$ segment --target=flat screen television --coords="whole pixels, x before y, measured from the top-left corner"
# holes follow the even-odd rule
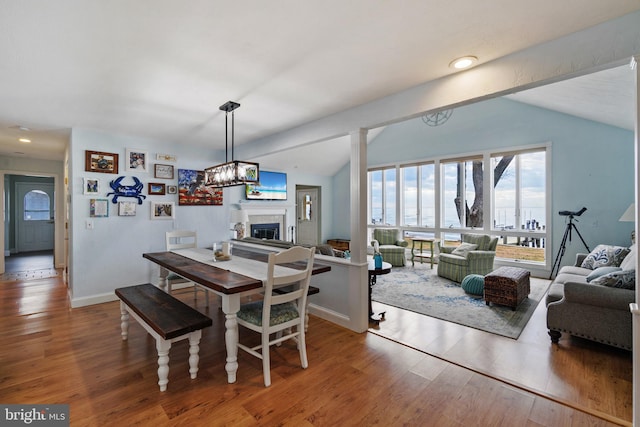
[[[287,178],[286,173],[265,171],[261,170],[259,173],[259,184],[255,185],[251,184],[246,184],[246,200],[287,200]]]

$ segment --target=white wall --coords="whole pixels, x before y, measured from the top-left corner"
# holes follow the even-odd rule
[[[169,143],[122,135],[114,135],[94,130],[74,129],[71,137],[70,186],[71,201],[70,256],[70,290],[73,307],[113,299],[113,290],[118,287],[141,283],[157,281],[158,271],[153,264],[141,257],[144,252],[165,250],[165,232],[174,229],[191,229],[197,231],[199,247],[209,245],[213,242],[229,238],[229,200],[238,200],[239,187],[224,189],[224,206],[178,206],[178,195],[148,196],[147,182],[159,182],[177,186],[177,169],[195,169],[200,170],[224,160],[214,158],[214,152],[190,149],[175,143]],[[109,182],[120,176],[127,176],[123,182],[132,184],[134,175],[146,185],[143,192],[147,196],[134,217],[117,216],[117,205],[110,202],[109,218],[90,218],[89,213],[89,199],[94,198],[105,198],[110,189]],[[119,171],[118,175],[90,172],[85,172],[85,149],[119,154]],[[125,153],[127,148],[147,151],[150,159],[150,171],[145,173],[131,173],[125,169]],[[156,153],[176,155],[174,180],[154,179],[152,165],[156,163],[170,164],[167,161],[155,161]],[[151,200],[175,202],[176,212],[174,220],[151,220]],[[101,188],[99,197],[83,195],[83,181],[85,177],[98,178]],[[95,229],[86,229],[86,222],[91,219]],[[136,200],[131,198],[119,200]]]
[[[143,253],[164,250],[165,244],[164,236],[166,231],[174,229],[190,229],[198,231],[198,243],[200,247],[210,246],[213,242],[229,239],[231,235],[229,217],[229,210],[250,206],[285,207],[287,211],[287,225],[294,225],[296,220],[295,201],[295,188],[297,184],[322,186],[323,196],[322,214],[329,219],[327,227],[331,226],[332,201],[331,196],[331,178],[306,174],[298,171],[287,171],[288,200],[283,202],[246,202],[244,194],[244,186],[232,187],[223,190],[223,206],[178,206],[178,195],[148,196],[147,183],[154,182],[177,185],[177,169],[202,169],[224,161],[224,152],[198,150],[177,144],[123,135],[115,135],[95,130],[74,129],[71,137],[70,188],[71,199],[70,258],[70,292],[73,307],[113,300],[113,290],[118,287],[147,282],[157,283],[158,267],[141,257]],[[111,203],[112,196],[108,196],[110,209],[108,218],[89,218],[89,200],[93,198],[107,198],[106,194],[110,191],[109,182],[120,176],[126,176],[123,184],[133,184],[133,175],[146,185],[142,193],[147,196],[142,205],[138,205],[136,217],[122,217],[117,215],[117,205]],[[119,154],[119,174],[108,174],[85,171],[85,149]],[[125,169],[125,149],[135,149],[147,152],[150,159],[149,172],[130,172]],[[150,220],[151,200],[175,202],[176,214],[174,220]],[[173,164],[175,168],[175,178],[171,180],[153,178],[153,167],[154,163]],[[83,195],[83,178],[100,179],[100,195],[94,196]],[[157,153],[177,155],[176,163],[155,160]],[[94,229],[86,229],[86,220],[93,221]],[[323,241],[331,230],[323,229]]]

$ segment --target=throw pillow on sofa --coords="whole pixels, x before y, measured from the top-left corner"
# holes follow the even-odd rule
[[[619,266],[623,259],[630,251],[628,248],[619,246],[605,245],[599,245],[583,260],[581,267],[593,270],[599,267],[608,266]]]
[[[630,251],[629,253],[624,259],[620,265],[621,270],[628,270],[635,269],[635,266],[637,254],[637,244],[634,243],[630,248],[629,247]]]
[[[620,267],[606,266],[608,267],[602,267],[596,268],[593,272],[589,274],[586,278],[587,283],[591,282],[591,281],[607,274],[624,270]]]
[[[468,253],[473,250],[475,250],[478,246],[477,244],[465,243],[461,243],[457,248],[452,251],[452,254],[460,256],[466,258]]]
[[[626,289],[635,290],[635,270],[621,270],[623,271],[613,272],[605,275],[595,279],[591,281],[591,284],[595,284],[612,287]]]

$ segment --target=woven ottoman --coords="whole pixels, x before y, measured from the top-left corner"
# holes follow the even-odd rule
[[[486,275],[484,279],[484,298],[487,305],[491,303],[510,306],[514,311],[523,300],[527,298],[530,292],[530,272],[521,268],[513,267],[501,267]]]

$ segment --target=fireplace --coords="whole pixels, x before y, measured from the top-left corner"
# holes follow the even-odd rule
[[[280,224],[278,223],[263,223],[261,224],[251,224],[250,229],[251,237],[263,239],[274,239],[279,240],[280,238],[279,234]]]

